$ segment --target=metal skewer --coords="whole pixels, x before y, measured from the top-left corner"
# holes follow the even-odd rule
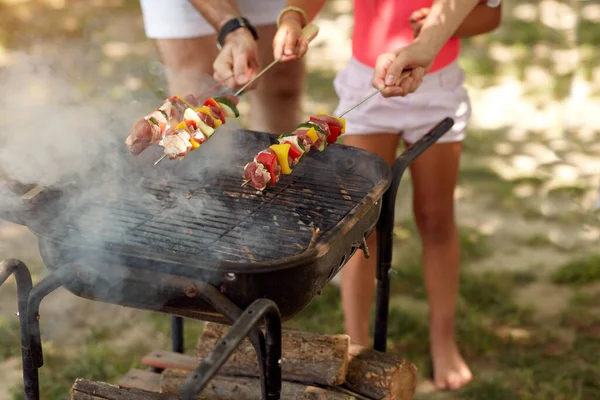
[[[378,90],[377,90],[365,98],[361,100],[361,101],[354,105],[349,109],[339,115],[338,118],[340,118],[342,117],[365,102],[379,93],[385,89],[385,87]]]
[[[153,165],[154,166],[155,166],[160,163],[163,159],[167,157],[167,156],[165,153],[163,156],[156,161]]]
[[[368,100],[384,90],[386,88],[385,86],[382,88],[377,90],[368,96],[363,99],[353,106],[339,115],[338,118],[342,117],[359,106],[361,105]],[[411,69],[406,69],[400,76],[398,80],[398,85],[403,80],[410,75],[412,71]]]
[[[283,55],[276,59],[272,62],[266,67],[262,70],[253,78],[235,93],[234,96],[238,96],[249,86],[254,82],[261,76],[280,61],[283,59]],[[152,165],[155,166],[158,164],[168,156],[165,154]],[[213,89],[219,86],[223,82],[234,76],[232,75],[231,77],[227,78],[210,88]]]
[[[274,60],[254,77],[234,94],[237,97],[248,87],[261,76],[267,71],[283,59],[284,55],[282,54],[279,58]],[[302,31],[302,35],[309,43],[315,38],[318,33],[318,27],[312,23],[304,27]],[[213,90],[229,79],[233,77],[233,75],[219,82],[215,85],[203,93],[209,92]],[[168,156],[165,154],[152,165],[155,166]]]
[[[253,78],[241,88],[233,95],[238,96],[248,87],[261,76],[271,68],[283,59],[283,55],[273,61],[266,67],[262,70]]]

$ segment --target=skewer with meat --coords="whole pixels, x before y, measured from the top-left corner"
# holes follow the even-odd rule
[[[200,99],[191,94],[184,97],[177,95],[167,99],[158,109],[134,123],[128,136],[125,143],[130,152],[136,156],[154,144],[161,144],[164,138],[167,136],[170,129],[174,129],[184,118],[184,113],[187,108],[196,109],[201,103]],[[234,115],[238,112],[236,108],[239,100],[236,96],[225,95],[218,98],[207,100],[204,105],[208,114],[212,118],[213,112],[223,117],[219,120],[224,122],[226,111]],[[220,99],[221,103],[215,99]]]
[[[164,147],[164,153],[170,159],[183,159],[192,151],[196,149],[213,135],[216,129],[225,122],[226,117],[238,117],[239,113],[235,103],[228,98],[224,97],[215,97],[207,100],[202,107],[196,108],[186,108],[183,113],[183,121],[178,124],[173,132],[167,132],[166,136],[158,143]]]
[[[254,188],[262,191],[268,186],[273,186],[279,181],[280,175],[270,173],[277,168],[284,174],[291,174],[291,167],[301,162],[307,153],[312,150],[324,151],[325,147],[334,143],[340,135],[345,132],[345,119],[337,118],[319,112],[316,116],[311,116],[309,121],[301,124],[293,132],[283,134],[278,138],[279,144],[272,145],[269,149],[261,151],[253,160],[244,166],[244,184],[249,184]],[[265,163],[265,151],[275,155],[275,157],[270,156]]]

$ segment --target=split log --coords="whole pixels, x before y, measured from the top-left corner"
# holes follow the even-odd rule
[[[199,395],[198,400],[261,400],[261,395],[260,381],[258,378],[240,377],[236,377],[219,375],[212,378],[204,389]],[[290,400],[357,400],[357,397],[347,394],[291,382],[282,381],[281,399]],[[189,371],[167,369],[161,373],[160,389],[162,393],[174,395],[179,395],[181,386],[182,386],[190,373]]]
[[[396,400],[412,400],[415,392],[417,379],[415,366],[411,363],[396,355],[380,352],[354,344],[350,346],[348,372],[344,386],[361,395],[375,399]]]
[[[151,392],[160,392],[160,373],[158,373],[146,370],[134,369],[130,369],[117,383],[117,385],[123,388],[133,388]]]
[[[345,335],[327,335],[284,329],[282,333],[282,379],[291,381],[328,386],[338,386],[344,382],[348,366],[349,337]],[[219,374],[224,375],[259,377],[259,369],[255,351],[250,341],[246,338],[240,344],[228,360],[219,370]],[[205,358],[216,346],[219,341],[230,327],[213,323],[207,323],[199,340],[196,350],[198,360]]]
[[[122,388],[118,386],[102,382],[98,382],[81,379],[77,379],[74,384],[71,391],[71,400],[179,400],[179,397],[164,393],[158,393],[135,389]]]
[[[157,368],[162,370],[169,369],[189,370],[190,371],[195,369],[198,365],[196,358],[190,355],[165,351],[153,351],[142,358],[141,363],[144,365]]]

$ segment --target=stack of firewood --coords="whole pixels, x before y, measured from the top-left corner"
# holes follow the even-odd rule
[[[351,345],[347,335],[325,335],[284,329],[282,333],[282,383],[281,400],[308,399],[332,400],[369,399],[408,400],[413,398],[416,385],[416,369],[413,364],[395,355],[379,352],[356,345]],[[249,340],[245,339],[201,393],[198,399],[207,400],[260,400],[261,396],[258,367],[255,350]],[[145,397],[135,397],[135,389],[126,389],[105,384],[102,388],[93,386],[94,382],[78,380],[73,387],[73,392],[91,396],[90,391],[122,391],[123,397],[110,396],[96,397],[73,396],[74,399],[134,399],[143,398],[161,400],[174,400],[179,398],[180,389],[194,365],[194,360],[188,360],[185,366],[174,363],[160,374],[159,392]],[[196,365],[214,349],[229,327],[208,322],[199,340],[196,350]]]

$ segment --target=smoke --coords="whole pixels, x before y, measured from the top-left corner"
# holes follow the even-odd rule
[[[83,92],[78,89],[78,81],[46,58],[18,53],[13,67],[0,71],[0,80],[4,93],[0,100],[0,178],[59,189],[68,195],[55,206],[51,203],[39,219],[29,221],[34,232],[41,229],[65,245],[67,250],[47,248],[41,253],[44,261],[52,270],[67,262],[77,262],[91,270],[99,266],[89,262],[95,253],[89,249],[114,249],[124,245],[140,247],[149,243],[157,250],[157,256],[183,249],[194,252],[185,241],[188,228],[180,226],[187,216],[201,214],[206,202],[199,198],[190,198],[186,194],[215,180],[222,173],[240,167],[232,159],[237,156],[234,147],[233,133],[241,127],[235,119],[229,118],[208,141],[182,161],[166,159],[156,166],[151,165],[163,155],[161,146],[154,146],[135,157],[127,151],[124,142],[134,121],[161,105],[165,99],[158,97],[139,99],[131,95],[115,100],[97,94],[103,90]],[[111,277],[102,279],[106,294],[118,303],[127,292],[127,277],[116,269]],[[0,195],[0,209],[14,209],[19,199],[3,191]],[[218,199],[210,199],[211,206],[228,207]],[[115,264],[128,265],[127,259],[115,259]],[[167,187],[175,182],[179,188],[171,193]],[[214,83],[208,78],[205,87]],[[179,237],[179,242],[167,236]]]

